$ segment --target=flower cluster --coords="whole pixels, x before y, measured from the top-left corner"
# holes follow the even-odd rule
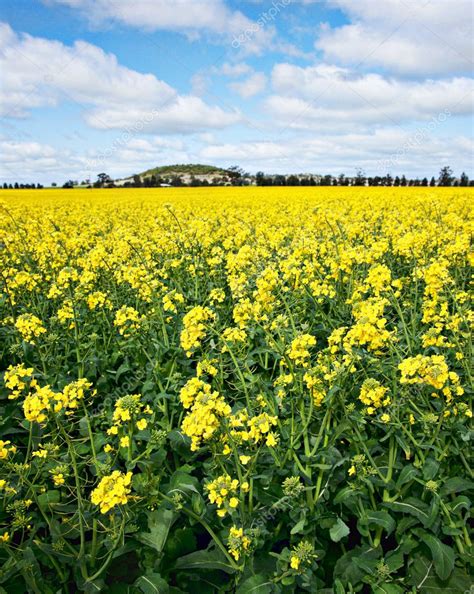
[[[419,355],[405,359],[397,366],[401,373],[400,383],[412,385],[414,384],[427,385],[442,391],[448,403],[452,401],[454,395],[460,396],[465,392],[461,385],[458,374],[449,370],[445,357],[441,355],[424,356],[419,354]]]
[[[181,398],[186,407],[190,409],[183,421],[181,427],[184,434],[191,438],[191,448],[194,452],[200,447],[202,443],[211,439],[220,427],[220,420],[231,414],[231,408],[217,391],[213,391],[210,385],[198,380],[190,385],[189,382]]]
[[[11,365],[8,367],[4,374],[4,382],[6,387],[10,392],[8,398],[12,400],[16,399],[21,396],[27,386],[34,389],[37,385],[37,381],[32,378],[34,372],[33,368],[26,368],[24,365],[20,364],[15,366]]]
[[[293,548],[291,552],[290,563],[290,567],[294,570],[298,572],[302,572],[308,566],[310,566],[317,557],[317,556],[314,550],[314,546],[308,541],[302,541]]]
[[[316,338],[309,334],[302,334],[294,339],[291,344],[291,346],[288,351],[288,357],[297,365],[304,367],[308,367],[309,364],[310,354],[309,348],[316,345]]]
[[[239,528],[234,525],[230,528],[228,539],[227,538],[228,549],[233,558],[237,561],[250,549],[251,543],[251,538],[245,534],[242,527]]]
[[[208,323],[215,319],[215,314],[208,307],[196,306],[189,311],[183,318],[183,328],[180,339],[182,348],[186,351],[187,356],[191,355],[192,351],[200,346],[202,341],[206,335],[206,323]]]
[[[11,445],[11,441],[9,440],[3,441],[5,440],[0,440],[0,460],[5,460],[11,455],[15,454],[17,450],[17,448],[15,445]]]
[[[139,329],[144,319],[135,308],[123,306],[116,312],[115,316],[114,325],[117,327],[118,331],[122,336],[127,337],[131,335],[135,331]]]
[[[51,411],[58,413],[65,410],[67,415],[73,414],[78,407],[80,402],[84,399],[87,391],[90,391],[92,384],[83,378],[65,386],[62,391],[53,391],[49,385],[43,386],[35,385],[35,391],[28,394],[24,401],[23,406],[24,414],[26,419],[31,422],[42,423],[46,421],[48,412]],[[91,395],[95,395],[95,391],[91,391]]]
[[[372,415],[376,412],[377,409],[390,404],[391,400],[389,396],[387,396],[388,388],[383,386],[375,379],[370,378],[365,380],[360,390],[359,399],[367,408],[367,414]]]
[[[118,505],[125,505],[128,501],[128,497],[131,491],[132,472],[123,473],[115,469],[111,475],[103,477],[96,488],[91,492],[91,500],[93,504],[100,506],[101,513],[105,514],[114,507]]]
[[[238,507],[240,502],[239,497],[239,481],[226,474],[218,477],[214,480],[208,483],[205,488],[208,492],[208,498],[211,503],[217,505],[217,515],[223,518],[229,513],[231,513]],[[247,483],[241,484],[241,490],[245,493],[249,487]]]
[[[17,319],[15,323],[15,327],[20,334],[24,341],[33,345],[35,344],[35,339],[46,333],[46,329],[43,325],[42,321],[36,316],[32,314],[22,314]]]

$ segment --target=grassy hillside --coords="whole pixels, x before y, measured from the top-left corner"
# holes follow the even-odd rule
[[[190,175],[214,175],[212,174],[221,175],[227,172],[225,170],[211,165],[195,164],[178,164],[174,165],[169,165],[153,168],[139,174],[142,177],[154,175],[164,176],[189,174]]]

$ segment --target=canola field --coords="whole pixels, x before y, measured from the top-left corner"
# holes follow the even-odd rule
[[[473,551],[469,523],[472,499],[472,315],[470,281],[473,190],[462,188],[204,188],[170,189],[2,191],[0,202],[0,592],[45,594],[230,592],[259,594],[303,592],[384,594],[466,592],[471,586]]]

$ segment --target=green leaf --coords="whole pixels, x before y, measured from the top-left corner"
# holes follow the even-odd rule
[[[391,509],[392,511],[409,514],[419,519],[424,526],[428,523],[430,519],[427,505],[420,501],[414,498],[409,498],[404,501],[391,502],[387,502],[383,503],[384,507]]]
[[[166,581],[159,574],[155,573],[150,573],[139,577],[136,581],[134,585],[138,588],[145,594],[167,594],[169,590],[169,587]]]
[[[474,490],[474,482],[458,477],[454,477],[447,480],[443,485],[440,490],[440,496],[444,497],[449,494],[456,493],[467,490]]]
[[[338,518],[334,525],[330,528],[330,537],[333,542],[339,542],[343,538],[349,535],[350,531],[349,527],[345,523],[341,518]]]
[[[236,594],[270,594],[272,591],[272,582],[267,580],[264,576],[260,575],[256,575],[247,579],[241,584],[239,586],[236,591]]]
[[[394,530],[396,525],[395,520],[391,517],[389,513],[385,511],[368,511],[366,517],[367,523],[369,526],[374,525],[383,527],[388,535]]]
[[[142,532],[136,535],[137,539],[144,544],[153,548],[158,552],[161,553],[166,542],[170,528],[175,518],[175,512],[162,506],[160,509],[148,513],[148,524],[149,532]]]
[[[190,528],[179,528],[173,529],[166,542],[165,553],[173,559],[188,554],[197,549],[197,542],[192,529]]]
[[[357,493],[353,489],[349,487],[344,487],[346,488],[341,489],[338,493],[334,498],[333,502],[336,506],[337,505],[344,502],[349,499],[352,499],[357,496]]]
[[[455,567],[449,579],[444,581],[440,580],[435,573],[434,568],[434,563],[422,554],[412,558],[412,563],[407,583],[416,587],[421,594],[459,594],[465,592],[470,592],[472,581],[467,572],[459,568]]]
[[[419,476],[419,471],[412,465],[408,465],[404,466],[400,474],[396,483],[396,487],[398,491],[404,484],[409,482],[414,479],[418,474]]]
[[[51,490],[39,495],[38,498],[38,503],[41,508],[46,508],[53,504],[59,503],[60,499],[60,491],[56,490]]]
[[[446,503],[446,507],[452,511],[452,513],[456,513],[462,509],[470,510],[471,504],[471,500],[466,496],[457,496],[454,500],[447,504]]]
[[[405,592],[404,591],[401,587],[396,584],[392,583],[388,583],[386,584],[382,584],[377,586],[373,588],[373,594],[402,594]]]
[[[381,556],[382,550],[380,546],[375,549],[368,546],[363,547],[359,546],[354,548],[340,557],[337,561],[334,568],[334,578],[339,578],[343,585],[347,586],[349,583],[354,584],[358,584],[367,574],[372,572]]]
[[[443,543],[436,537],[422,530],[416,530],[416,533],[420,538],[430,549],[436,573],[440,579],[444,581],[448,579],[454,567],[454,560],[455,558],[453,549]]]
[[[170,483],[170,487],[168,493],[169,494],[177,492],[181,492],[184,494],[192,492],[199,494],[199,482],[196,478],[185,472],[178,470],[172,475]]]
[[[422,471],[424,480],[429,480],[433,479],[436,475],[439,469],[439,462],[438,462],[432,458],[428,458],[425,463]]]
[[[403,567],[405,562],[404,559],[404,555],[403,551],[396,550],[387,554],[385,558],[385,563],[389,568],[390,572],[392,573]]]
[[[101,580],[96,580],[92,582],[86,582],[84,585],[84,593],[87,594],[96,594],[103,591],[105,587],[105,583],[104,581],[100,579]]]
[[[296,525],[291,529],[290,534],[292,535],[300,533],[303,531],[306,522],[306,518],[303,518],[299,521],[298,521]]]
[[[219,550],[200,550],[181,557],[176,560],[174,568],[179,569],[217,569],[229,573],[234,573],[235,569],[231,566],[225,556]]]

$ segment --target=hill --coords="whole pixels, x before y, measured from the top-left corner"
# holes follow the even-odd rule
[[[177,164],[173,165],[169,165],[152,168],[142,173],[138,174],[141,178],[153,175],[160,176],[189,175],[223,175],[227,173],[227,171],[212,165],[194,164]]]

